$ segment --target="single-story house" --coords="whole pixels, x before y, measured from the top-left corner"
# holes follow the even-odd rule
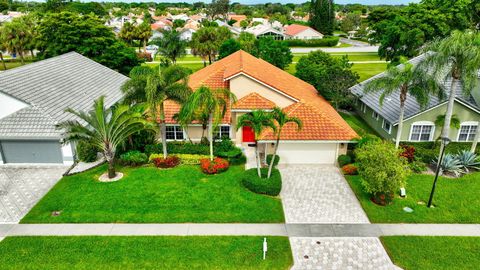
[[[192,39],[193,34],[197,31],[196,30],[191,28],[184,28],[180,29],[180,28],[176,30],[180,32],[180,39],[183,40],[187,41],[191,41]]]
[[[260,24],[246,29],[245,31],[255,35],[256,38],[269,37],[271,37],[276,40],[284,40],[285,36],[282,31],[280,31],[268,24]]]
[[[284,32],[286,39],[299,39],[303,40],[316,39],[322,39],[324,35],[312,28],[308,26],[296,24],[292,24],[284,27]]]
[[[0,73],[0,163],[60,163],[69,164],[73,163],[75,148],[69,144],[61,144],[61,130],[56,129],[55,125],[61,122],[74,119],[73,115],[65,112],[66,107],[86,112],[92,108],[94,100],[105,94],[105,106],[111,106],[122,98],[121,85],[129,78],[75,52],[71,52],[63,55],[26,65]]]
[[[311,85],[261,59],[255,57],[243,51],[238,51],[192,74],[189,79],[189,85],[194,91],[203,85],[212,88],[227,88],[237,97],[237,101],[229,106],[225,115],[216,133],[217,139],[228,135],[236,145],[246,146],[255,141],[254,135],[251,129],[247,127],[236,130],[237,120],[241,115],[254,110],[270,110],[276,106],[282,108],[288,115],[300,118],[303,123],[303,128],[299,132],[293,124],[286,125],[282,131],[279,152],[281,163],[298,164],[312,163],[319,164],[334,164],[338,155],[346,153],[348,143],[358,136],[355,132],[323,97],[319,96],[317,90]],[[199,124],[192,124],[183,129],[174,119],[174,115],[180,110],[180,105],[172,101],[167,101],[165,105],[167,132],[166,136],[168,140],[185,140],[200,141],[203,133],[203,127]],[[266,130],[258,140],[260,150],[264,158],[267,153],[272,153],[275,138],[271,131]]]
[[[398,125],[398,119],[400,111],[399,99],[400,91],[398,90],[384,100],[383,106],[381,106],[379,100],[381,92],[364,94],[364,88],[365,84],[379,77],[384,76],[383,72],[361,83],[351,87],[352,93],[358,97],[355,107],[360,116],[385,139],[396,140]],[[430,96],[430,100],[426,108],[421,108],[413,96],[408,95],[405,106],[405,112],[403,128],[401,136],[401,141],[433,141],[440,137],[442,127],[434,125],[437,117],[446,113],[448,99],[439,100],[436,96]],[[468,142],[473,141],[478,130],[480,118],[480,88],[474,89],[472,95],[466,97],[463,93],[461,85],[457,85],[453,114],[461,121],[459,130],[452,128],[450,136],[451,141]],[[408,61],[414,65],[417,65],[425,57],[422,55]],[[443,83],[448,95],[451,80],[448,80]]]

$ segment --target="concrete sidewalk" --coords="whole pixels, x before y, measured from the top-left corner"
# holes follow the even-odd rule
[[[61,236],[98,235],[103,236],[162,235],[197,236],[206,235],[244,235],[304,237],[373,237],[397,235],[436,236],[480,236],[480,224],[217,224],[192,224],[187,224],[0,224],[0,237],[15,236]]]

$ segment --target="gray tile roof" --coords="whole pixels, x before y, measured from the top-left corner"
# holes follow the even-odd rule
[[[110,106],[122,98],[120,87],[129,78],[75,52],[71,52],[66,54],[30,64],[0,73],[0,91],[25,102],[30,106],[8,116],[0,119],[0,138],[11,137],[11,138],[24,137],[34,138],[39,137],[60,137],[60,131],[55,130],[54,124],[71,119],[75,116],[63,111],[67,108],[84,111],[90,110],[94,100],[102,95],[106,96],[105,105]]]
[[[384,76],[385,72],[383,72],[350,88],[351,92],[358,96],[362,102],[375,111],[385,119],[394,125],[398,124],[398,119],[400,112],[399,98],[400,92],[399,90],[395,92],[390,96],[385,98],[383,106],[380,105],[379,99],[382,91],[365,94],[363,91],[365,84],[379,77]],[[432,108],[447,101],[448,100],[440,100],[435,96],[432,95],[428,104],[425,109],[421,109],[419,105],[414,98],[408,95],[405,105],[405,119],[415,116],[421,112]],[[480,105],[475,102],[471,96],[464,96],[461,85],[457,85],[456,94],[456,99],[480,111]],[[414,65],[418,64],[424,59],[424,55],[421,55],[408,61]],[[444,82],[444,88],[447,89],[447,95],[451,84],[451,79],[449,79]]]

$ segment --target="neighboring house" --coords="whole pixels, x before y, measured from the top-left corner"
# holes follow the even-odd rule
[[[381,73],[363,82],[352,87],[351,90],[358,98],[356,105],[356,109],[359,115],[384,138],[388,139],[395,140],[398,126],[398,119],[400,110],[399,101],[399,90],[384,100],[383,106],[380,105],[379,100],[381,92],[363,94],[365,84],[374,79],[385,75]],[[401,141],[433,141],[440,137],[441,131],[441,127],[435,125],[435,121],[437,116],[446,114],[447,103],[447,99],[440,100],[435,96],[431,96],[429,104],[425,109],[421,109],[414,97],[408,96],[405,107],[405,112],[404,123],[401,137]],[[474,90],[472,96],[464,96],[460,85],[458,85],[456,97],[453,112],[459,119],[461,125],[460,129],[451,128],[450,137],[451,141],[469,142],[473,141],[475,136],[478,131],[480,118],[480,88]],[[409,62],[416,66],[423,58],[423,55],[412,59]],[[448,93],[451,82],[449,79],[444,85]]]
[[[176,30],[180,32],[180,38],[181,40],[190,41],[192,40],[193,33],[197,32],[196,31],[196,30],[189,28],[184,28],[182,29],[178,29]]]
[[[228,16],[228,20],[233,20],[236,22],[232,25],[235,27],[239,28],[241,27],[240,24],[242,21],[247,19],[247,16],[245,15],[229,14]]]
[[[358,136],[326,100],[320,96],[313,86],[274,66],[243,51],[238,51],[192,74],[189,79],[189,85],[194,91],[203,85],[213,88],[228,88],[238,99],[235,104],[231,104],[216,133],[216,139],[228,135],[236,145],[245,145],[254,142],[254,135],[251,129],[247,127],[236,130],[237,119],[243,114],[256,109],[270,110],[275,106],[281,107],[288,115],[300,118],[305,126],[299,132],[293,124],[286,125],[282,131],[279,152],[281,163],[300,164],[316,163],[321,164],[334,164],[338,155],[346,153],[348,143]],[[190,125],[184,130],[173,118],[181,106],[173,101],[166,101],[165,107],[167,125],[167,140],[185,140],[200,141],[202,134],[202,125],[196,123]],[[271,131],[265,131],[259,141],[259,146],[263,159],[265,154],[272,152],[275,139]]]
[[[23,66],[0,73],[0,163],[58,163],[71,164],[73,160],[74,148],[69,144],[61,145],[61,130],[56,130],[55,125],[63,121],[75,119],[73,115],[65,112],[66,107],[86,112],[92,108],[94,100],[103,95],[106,95],[105,106],[110,106],[122,98],[121,85],[129,78],[75,52],[71,52],[66,54]]]
[[[276,40],[283,40],[285,39],[285,35],[280,31],[272,27],[271,25],[267,24],[260,24],[246,29],[245,31],[250,33],[254,35],[258,40],[258,38],[267,37],[271,37]]]
[[[285,27],[284,30],[285,37],[288,39],[300,39],[304,40],[315,39],[322,39],[324,35],[312,28],[311,27],[297,24],[293,24]]]

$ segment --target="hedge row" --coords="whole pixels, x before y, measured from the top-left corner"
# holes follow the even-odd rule
[[[407,143],[402,143],[402,145],[406,145],[413,146],[415,150],[414,156],[418,159],[425,163],[430,164],[439,155],[441,142],[409,142]],[[452,142],[447,145],[445,151],[446,153],[457,154],[462,151],[471,149],[471,143],[457,142]],[[477,147],[476,152],[480,156],[480,147]]]
[[[267,179],[268,168],[262,168],[261,173],[263,178],[259,178],[256,167],[251,169],[247,170],[242,174],[241,182],[243,186],[253,192],[260,194],[264,194],[272,196],[276,196],[280,193],[282,186],[281,174],[278,169],[274,168],[272,171],[271,177]]]
[[[337,45],[339,41],[339,37],[333,36],[329,37],[325,37],[322,39],[301,40],[299,39],[288,39],[283,42],[285,42],[291,47],[333,47]]]

